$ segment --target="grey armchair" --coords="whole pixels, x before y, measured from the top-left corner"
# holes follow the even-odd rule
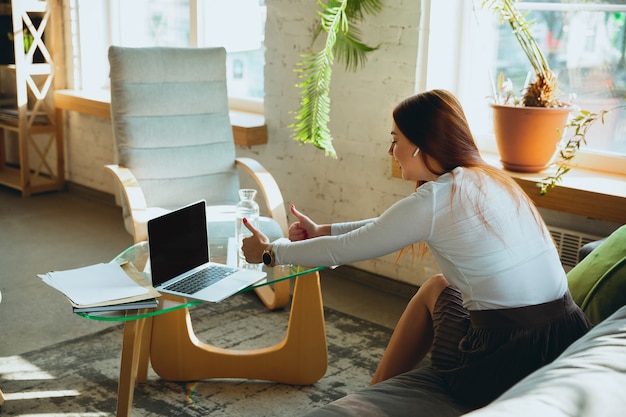
[[[125,226],[136,242],[147,240],[147,221],[168,211],[202,199],[206,200],[210,239],[234,237],[234,207],[237,202],[240,183],[238,165],[254,178],[265,203],[260,201],[261,211],[267,215],[260,218],[260,228],[272,239],[286,236],[288,224],[282,194],[272,176],[255,160],[248,158],[236,158],[234,141],[229,115],[226,79],[226,53],[224,48],[129,48],[112,46],[109,50],[111,89],[111,113],[117,164],[106,166],[120,184]],[[262,290],[261,298],[269,308],[283,307],[289,300],[288,288],[278,292],[275,285],[275,291]]]

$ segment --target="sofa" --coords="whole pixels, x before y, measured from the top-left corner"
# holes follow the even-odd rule
[[[618,229],[596,247],[567,274],[572,297],[594,324],[594,328],[564,351],[556,360],[532,373],[512,387],[487,406],[473,411],[454,401],[447,391],[444,383],[425,360],[414,370],[348,395],[308,413],[306,417],[365,417],[426,416],[509,417],[514,416],[563,417],[567,416],[588,417],[626,416],[626,225]]]

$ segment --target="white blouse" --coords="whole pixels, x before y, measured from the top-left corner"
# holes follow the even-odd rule
[[[341,265],[378,257],[391,253],[417,242],[426,242],[447,280],[461,291],[465,307],[470,310],[506,308],[537,304],[554,300],[563,296],[567,289],[567,281],[556,248],[544,224],[538,225],[526,203],[519,203],[489,177],[483,176],[481,186],[477,186],[476,172],[460,167],[420,187],[412,194],[397,202],[377,218],[353,222],[331,224],[332,235],[296,242],[283,239],[274,242],[273,249],[278,264],[300,264],[324,266]]]

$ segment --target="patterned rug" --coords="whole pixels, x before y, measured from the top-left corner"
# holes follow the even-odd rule
[[[293,386],[262,381],[240,380],[208,380],[191,383],[170,382],[163,380],[151,371],[147,382],[136,386],[132,416],[298,416],[366,386],[373,373],[391,334],[391,330],[326,308],[325,313],[329,353],[328,371],[321,380],[311,386]],[[1,387],[7,399],[0,413],[4,416],[57,415],[68,416],[115,416],[117,383],[122,334],[122,326],[116,326],[97,333],[14,357],[0,358]],[[194,330],[200,339],[225,348],[252,348],[272,345],[282,340],[287,326],[288,310],[271,312],[264,309],[254,294],[242,294],[215,305],[205,304],[191,308]]]

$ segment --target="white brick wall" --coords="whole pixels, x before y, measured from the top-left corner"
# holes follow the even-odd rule
[[[66,112],[65,128],[68,132],[65,145],[66,157],[66,180],[97,190],[113,193],[113,177],[105,171],[104,165],[113,163],[113,134],[110,120],[74,112]]]

